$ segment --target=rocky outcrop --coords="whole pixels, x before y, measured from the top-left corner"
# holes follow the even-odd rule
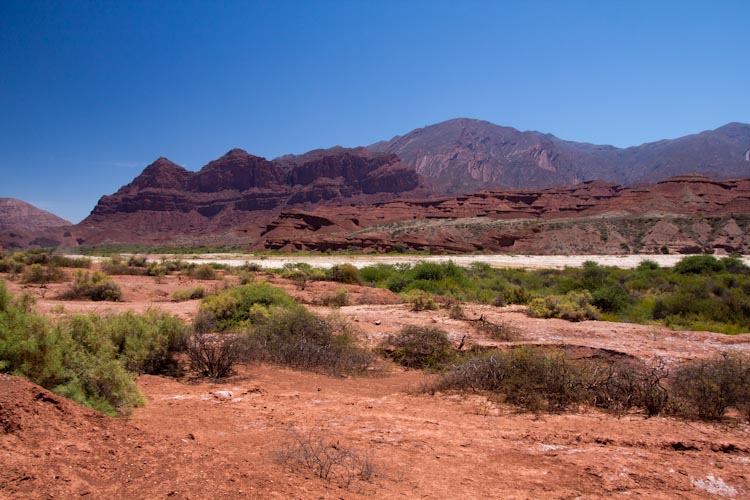
[[[465,192],[493,186],[516,189],[535,189],[574,184],[589,180],[600,179],[624,185],[651,183],[682,174],[697,173],[721,179],[750,176],[750,124],[732,123],[717,129],[672,140],[665,140],[628,148],[565,141],[550,134],[528,131],[523,132],[484,121],[461,118],[444,122],[411,131],[405,135],[371,145],[372,150],[396,154],[420,174],[455,192]]]
[[[750,252],[750,180],[715,181],[701,176],[681,176],[644,188],[627,188],[603,182],[588,182],[573,186],[543,190],[484,191],[471,195],[418,200],[403,199],[373,204],[368,207],[321,207],[305,213],[283,211],[267,225],[256,248],[291,250],[331,250],[356,248],[373,251],[388,251],[408,248],[441,252],[464,252],[485,251],[507,253],[598,253],[619,254],[635,252],[653,253]]]

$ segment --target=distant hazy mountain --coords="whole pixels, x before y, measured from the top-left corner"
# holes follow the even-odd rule
[[[0,230],[12,230],[16,229],[20,230],[29,231],[42,230],[56,227],[72,225],[71,223],[49,212],[43,210],[23,201],[11,198],[0,198]]]
[[[677,175],[697,173],[720,179],[750,176],[750,124],[731,123],[717,129],[670,140],[664,140],[628,148],[565,141],[550,134],[528,131],[524,132],[479,120],[460,118],[414,130],[404,135],[368,146],[371,151],[394,153],[419,173],[452,191],[468,191],[488,187],[502,187],[520,189],[540,189],[600,179],[625,185],[659,181]]]

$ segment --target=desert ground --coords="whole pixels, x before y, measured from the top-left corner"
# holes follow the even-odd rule
[[[382,363],[371,376],[339,378],[262,364],[240,365],[231,378],[211,382],[188,372],[179,378],[141,376],[137,382],[149,402],[125,418],[105,417],[16,377],[0,376],[0,499],[92,498],[151,499],[257,498],[302,499],[376,498],[557,499],[644,498],[663,499],[750,498],[750,425],[739,417],[719,423],[702,423],[634,413],[618,416],[588,408],[562,414],[526,414],[482,394],[425,393],[421,388],[435,376]],[[496,307],[465,303],[466,320],[451,319],[446,310],[413,312],[389,291],[345,284],[353,304],[335,309],[316,305],[320,297],[342,287],[340,283],[312,282],[302,291],[286,280],[260,272],[255,279],[268,279],[322,315],[343,315],[359,329],[365,342],[374,345],[406,324],[435,325],[447,330],[454,341],[490,345],[499,343],[475,333],[470,321],[482,316],[518,329],[521,343],[562,345],[586,357],[595,353],[623,353],[651,362],[671,363],[731,350],[750,352],[750,336],[676,331],[657,326],[591,321],[572,323],[561,320],[528,318],[522,306]],[[184,277],[115,276],[124,293],[123,302],[109,303],[59,300],[55,297],[66,284],[24,285],[9,280],[8,287],[14,293],[26,292],[35,297],[37,310],[54,318],[77,312],[105,313],[158,308],[189,321],[198,309],[199,301],[171,302],[172,292],[200,284],[208,288],[224,286],[222,281],[201,282]],[[312,470],[286,465],[281,458],[295,435],[334,442],[339,448],[352,450],[367,463],[371,473],[355,476],[341,473],[322,480]],[[337,263],[334,258],[322,257],[314,264]],[[281,266],[270,258],[262,261],[268,267]],[[553,265],[573,265],[556,257]],[[624,263],[630,258],[606,257]]]

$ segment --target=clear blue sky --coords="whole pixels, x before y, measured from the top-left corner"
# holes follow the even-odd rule
[[[0,0],[0,196],[21,198],[75,222],[87,216],[100,196],[116,191],[160,155],[194,170],[236,146],[269,158],[320,147],[364,145],[443,120],[461,116],[484,119],[503,125],[552,133],[564,139],[628,146],[715,128],[731,121],[750,122],[750,1],[425,1],[366,0],[289,2],[149,1],[62,1]]]

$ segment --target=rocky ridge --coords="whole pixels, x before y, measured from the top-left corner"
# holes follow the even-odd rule
[[[417,129],[400,136],[368,146],[371,150],[396,154],[419,173],[456,192],[472,191],[493,186],[514,189],[536,189],[575,184],[590,180],[600,179],[624,185],[657,182],[673,176],[696,173],[722,179],[750,176],[750,124],[731,123],[716,129],[671,140],[664,140],[627,148],[566,141],[552,135],[531,131],[521,131],[479,120],[460,118]]]

